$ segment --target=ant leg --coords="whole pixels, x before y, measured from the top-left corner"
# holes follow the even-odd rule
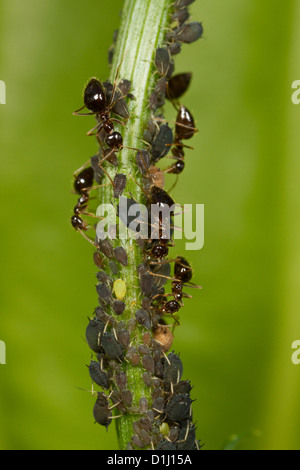
[[[87,133],[88,136],[95,135],[99,133],[103,127],[103,123],[101,121],[97,123],[97,125],[88,132]],[[98,131],[96,133],[92,133],[96,130]]]
[[[98,248],[100,247],[84,233],[81,229],[77,229],[80,234],[91,244],[95,247]]]
[[[127,53],[128,52],[125,52],[121,61],[117,69],[114,81],[113,89],[110,102],[109,105],[110,109],[112,107],[112,103],[114,102],[115,93],[116,89],[116,85],[118,77],[120,70],[121,67],[125,57]]]
[[[72,115],[81,116],[85,116],[92,115],[95,114],[91,112],[87,113],[82,113],[78,112],[80,111],[86,107],[85,105],[72,113],[74,114]]]
[[[89,160],[86,162],[79,168],[73,173],[74,178],[76,178],[78,174],[90,164],[90,160]]]

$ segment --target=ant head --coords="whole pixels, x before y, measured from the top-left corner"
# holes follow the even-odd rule
[[[105,92],[103,87],[100,81],[96,78],[92,78],[87,85],[84,92],[84,101],[85,105],[88,109],[94,113],[99,113],[103,111],[106,107],[107,102]]]

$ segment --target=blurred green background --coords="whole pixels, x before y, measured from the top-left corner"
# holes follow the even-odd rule
[[[197,0],[191,8],[194,19],[204,21],[205,39],[185,48],[176,61],[176,71],[193,71],[193,84],[182,101],[195,115],[199,132],[192,142],[196,150],[188,152],[186,169],[173,193],[177,202],[205,204],[205,248],[199,252],[187,253],[195,269],[195,281],[205,286],[185,307],[174,346],[184,360],[184,377],[194,382],[194,412],[198,427],[198,435],[207,449],[222,449],[231,435],[255,432],[253,437],[243,439],[239,447],[243,449],[300,449],[300,368],[291,363],[291,343],[300,338],[299,300],[300,230],[299,156],[300,148],[300,108],[291,103],[291,83],[300,78],[300,2],[271,0]],[[108,76],[107,51],[118,23],[122,1],[83,0],[0,0],[0,77],[7,85],[7,104],[0,106],[1,200],[0,286],[1,292],[0,337],[7,346],[7,365],[0,365],[0,449],[117,449],[117,439],[112,425],[108,433],[93,422],[92,411],[94,399],[75,387],[90,388],[90,382],[85,364],[89,362],[90,353],[84,341],[86,322],[97,302],[91,247],[71,228],[69,220],[76,198],[71,192],[72,174],[96,149],[95,141],[85,136],[86,126],[81,119],[72,117],[72,112],[81,105],[81,90],[88,77],[95,75],[105,80]]]

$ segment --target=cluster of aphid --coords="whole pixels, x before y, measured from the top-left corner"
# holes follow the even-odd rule
[[[125,174],[117,173],[113,178],[106,169],[106,165],[119,166],[117,152],[124,148],[122,134],[115,130],[115,123],[125,126],[129,116],[126,98],[133,99],[130,81],[123,79],[118,84],[119,66],[114,83],[107,82],[103,83],[93,77],[84,90],[84,107],[76,111],[75,115],[94,115],[98,124],[87,134],[96,136],[100,146],[99,153],[75,173],[74,188],[79,197],[71,220],[73,227],[95,246],[94,261],[98,268],[96,288],[100,303],[86,329],[86,340],[94,355],[89,366],[90,376],[93,382],[107,392],[95,392],[97,399],[93,409],[95,421],[107,428],[115,418],[120,418],[129,412],[136,417],[133,427],[134,433],[126,449],[149,448],[160,450],[195,450],[200,448],[192,418],[192,401],[190,394],[192,387],[189,381],[182,381],[183,366],[178,354],[167,352],[172,348],[174,326],[180,324],[175,315],[183,305],[183,298],[191,297],[182,291],[185,286],[198,287],[191,283],[192,270],[187,260],[179,256],[172,260],[168,259],[169,248],[175,245],[170,235],[165,237],[164,224],[160,217],[156,220],[158,239],[137,240],[143,252],[143,262],[136,269],[142,295],[141,303],[130,320],[125,320],[124,312],[132,307],[125,304],[126,291],[128,287],[123,279],[119,279],[120,268],[128,266],[128,256],[124,247],[114,245],[109,238],[103,240],[87,237],[86,232],[91,228],[82,216],[97,217],[88,210],[91,191],[102,186],[113,185],[113,197],[120,199],[126,189],[127,179]],[[173,56],[180,52],[182,43],[191,43],[202,36],[203,31],[201,23],[186,23],[190,15],[186,7],[195,0],[176,0],[172,12],[172,29],[168,32],[164,46],[156,50],[154,63],[159,76],[149,102],[152,116],[143,135],[144,149],[131,149],[136,152],[136,163],[141,176],[148,204],[160,207],[174,205],[172,198],[164,189],[164,173],[179,175],[184,170],[184,140],[190,139],[196,132],[193,116],[188,109],[178,102],[189,86],[192,74],[173,75],[174,65]],[[145,387],[149,389],[148,398],[142,397],[137,404],[126,375],[126,361],[139,368]],[[165,102],[165,98],[171,101],[177,111],[174,136],[170,126],[157,111]],[[170,167],[162,171],[155,165],[170,152],[174,161]],[[171,279],[171,293],[166,293],[164,285]],[[137,202],[130,198],[126,198],[128,208]],[[175,325],[167,324],[170,315],[175,320]],[[108,184],[102,184],[106,174],[109,180]],[[171,274],[171,263],[174,263],[174,275]],[[87,107],[88,113],[79,113]],[[118,206],[116,211],[122,221]],[[136,335],[137,327],[142,334]],[[114,408],[118,411],[117,415],[112,412]],[[109,52],[112,59],[113,47]]]

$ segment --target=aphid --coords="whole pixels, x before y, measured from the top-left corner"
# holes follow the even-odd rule
[[[163,450],[172,451],[177,450],[176,445],[173,443],[165,439],[164,439],[160,441],[156,447],[155,451],[156,450]]]
[[[125,329],[122,329],[118,331],[117,334],[118,339],[122,346],[126,349],[129,347],[130,341],[130,333],[129,331]]]
[[[105,266],[104,262],[102,257],[98,251],[96,251],[95,253],[94,251],[93,258],[94,262],[97,268],[102,270]]]
[[[114,250],[112,245],[108,239],[104,239],[106,240],[99,240],[99,248],[102,253],[105,256],[110,260],[112,260],[114,257]]]
[[[168,39],[171,39],[176,42],[178,41],[189,44],[194,42],[201,38],[203,35],[203,27],[201,23],[196,22],[192,22],[190,23],[186,23],[171,33],[168,37]]]
[[[128,257],[126,251],[123,247],[117,247],[116,249],[115,247],[114,253],[116,260],[122,264],[123,266],[127,266],[128,264]]]
[[[138,348],[138,350],[139,354],[144,355],[148,355],[150,352],[149,348],[147,346],[143,345],[139,345]]]
[[[117,264],[116,265],[115,261],[111,260],[109,262],[109,266],[111,270],[114,275],[118,275],[119,271]]]
[[[92,350],[97,353],[102,351],[101,344],[101,336],[104,330],[105,326],[105,325],[101,320],[95,319],[91,319],[86,329],[86,333],[85,334],[87,343]]]
[[[179,27],[180,26],[188,20],[190,16],[189,12],[186,7],[174,12],[174,14],[172,16],[172,22],[177,23]]]
[[[133,400],[131,391],[129,390],[123,390],[122,393],[122,397],[123,403],[127,406],[131,406],[132,404],[132,400]]]
[[[150,166],[150,162],[151,158],[150,153],[145,150],[138,150],[138,152],[136,154],[136,162],[141,174],[146,175]]]
[[[117,174],[114,179],[114,196],[115,198],[119,198],[122,194],[125,189],[127,180],[126,175],[122,174]]]
[[[148,355],[144,356],[143,355],[142,363],[143,367],[149,372],[152,374],[154,374],[155,368],[154,360],[152,356]]]
[[[180,382],[174,385],[173,388],[173,395],[182,394],[190,394],[192,387],[190,381],[180,381]]]
[[[112,420],[112,415],[111,410],[109,407],[109,403],[107,397],[104,393],[100,393],[99,391],[98,396],[98,397],[94,406],[93,411],[94,418],[97,423],[107,428],[110,424]]]
[[[145,397],[141,397],[140,401],[139,399],[139,404],[140,410],[142,414],[146,414],[146,413],[148,409],[148,401]]]
[[[149,296],[151,294],[154,282],[153,278],[154,277],[150,275],[152,274],[146,273],[140,275],[140,285],[143,295]]]
[[[136,312],[135,317],[138,323],[144,327],[149,330],[151,327],[151,320],[149,315],[145,310],[141,309]]]
[[[108,285],[112,285],[112,281],[110,277],[103,271],[99,271],[96,276],[98,281],[104,283]]]
[[[176,55],[180,53],[182,47],[180,42],[174,42],[170,44],[169,45],[169,50],[171,55]]]
[[[132,443],[136,446],[140,448],[144,448],[145,446],[143,442],[139,437],[138,435],[134,435],[132,438]]]
[[[169,79],[167,85],[167,98],[171,100],[178,99],[186,92],[189,87],[192,78],[192,74],[190,73],[183,73],[176,75]]]
[[[146,431],[150,431],[152,430],[152,426],[151,421],[148,416],[147,416],[139,419],[138,423],[141,429],[145,429]]]
[[[167,425],[169,424],[165,422],[160,425],[160,429],[159,429],[161,434],[165,435],[163,436],[168,436],[170,429],[169,425]]]
[[[100,299],[101,299],[106,303],[110,303],[112,300],[112,295],[110,290],[106,285],[101,283],[96,286],[96,289]]]
[[[182,427],[179,432],[178,440],[177,441],[177,449],[180,450],[193,450],[195,446],[196,436],[196,429],[193,424],[191,426],[189,422],[188,422],[186,427]]]
[[[115,336],[112,333],[106,332],[102,334],[101,340],[101,344],[105,352],[111,359],[116,360],[120,362],[122,362],[124,358],[124,351],[123,347],[120,342],[116,340]]]
[[[91,361],[90,365],[89,366],[89,373],[92,380],[94,382],[106,390],[108,390],[109,386],[109,377],[107,373],[102,370],[100,365],[99,362],[95,361]]]
[[[164,409],[164,399],[163,397],[159,397],[155,399],[154,398],[152,409],[157,412],[159,413],[163,413]]]
[[[123,301],[124,298],[126,294],[126,282],[123,280],[119,279],[115,281],[113,287],[114,292],[117,299]]]
[[[138,365],[140,361],[140,357],[135,347],[131,347],[127,352],[126,357],[127,358],[131,361],[134,366],[136,366]]]
[[[149,332],[145,332],[143,335],[143,342],[145,346],[149,346],[151,342],[151,334]]]
[[[146,386],[150,387],[152,383],[151,379],[151,375],[147,372],[145,372],[142,377],[143,380]]]
[[[172,130],[169,126],[168,124],[162,124],[159,129],[159,131],[157,135],[154,139],[152,143],[152,162],[156,163],[157,161],[166,156],[169,150],[173,143],[173,134]]]
[[[113,303],[113,307],[114,311],[117,315],[121,315],[124,311],[126,307],[125,303],[123,301],[115,300]]]
[[[181,360],[178,355],[177,355],[173,352],[166,356],[166,359],[164,367],[164,379],[165,383],[172,384],[177,384],[181,379],[183,372],[183,365]]]
[[[156,50],[155,63],[156,67],[161,77],[171,76],[174,70],[174,63],[172,60],[171,55],[168,50],[167,48],[159,48]]]
[[[175,422],[185,419],[189,417],[191,412],[191,406],[192,402],[191,398],[187,395],[183,394],[179,394],[172,398],[167,405],[165,411],[166,416],[168,420]]]
[[[121,390],[125,390],[127,386],[127,377],[125,372],[120,371],[120,372],[117,373],[115,377],[116,381],[116,383],[117,387]]]

